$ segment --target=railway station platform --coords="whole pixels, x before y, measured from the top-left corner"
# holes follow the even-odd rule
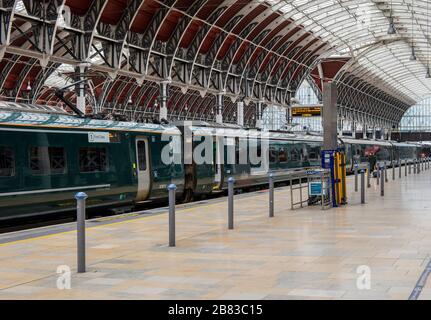
[[[392,180],[390,175],[383,198],[374,178],[366,191],[366,205],[360,205],[360,194],[353,191],[354,176],[348,177],[349,206],[323,211],[319,206],[290,211],[290,189],[286,187],[275,189],[275,218],[268,218],[268,192],[263,191],[235,196],[235,230],[227,230],[227,198],[222,198],[176,206],[177,234],[176,247],[168,247],[168,217],[166,208],[147,212],[92,220],[87,222],[87,273],[76,273],[76,232],[74,223],[0,235],[0,299],[408,299],[412,297],[420,299],[431,299],[431,280],[427,279],[431,250],[431,170]],[[70,289],[61,290],[57,287],[61,274],[57,272],[59,266],[69,266],[71,271]],[[360,285],[361,270],[369,270],[369,287]]]

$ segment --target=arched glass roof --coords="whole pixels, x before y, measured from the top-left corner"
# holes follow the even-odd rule
[[[273,4],[274,9],[285,12],[286,16],[293,19],[307,30],[311,31],[316,35],[331,44],[332,50],[327,51],[328,55],[346,55],[354,57],[344,70],[359,75],[365,79],[371,76],[377,76],[381,85],[392,87],[400,95],[418,101],[431,93],[431,80],[425,78],[430,55],[429,22],[429,12],[431,5],[429,0],[328,0],[265,0]],[[392,35],[388,34],[389,24],[392,16],[397,33]],[[413,46],[418,60],[410,61]]]

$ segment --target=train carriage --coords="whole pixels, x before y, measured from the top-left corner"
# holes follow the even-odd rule
[[[0,220],[31,215],[40,215],[73,210],[75,203],[73,196],[78,191],[84,191],[89,194],[88,207],[130,208],[137,203],[167,200],[167,184],[176,183],[178,200],[189,201],[227,190],[227,177],[235,177],[237,188],[242,189],[268,184],[268,170],[274,173],[276,182],[286,181],[290,172],[306,168],[321,167],[322,136],[244,129],[237,126],[209,124],[204,122],[178,123],[166,125],[136,123],[75,117],[56,107],[26,105],[0,102]],[[345,149],[348,172],[352,172],[354,163],[373,162],[385,162],[389,167],[393,160],[410,160],[424,155],[428,147],[410,143],[352,139],[341,136],[338,147]],[[268,152],[263,152],[263,144],[268,145]],[[198,163],[193,153],[204,160]]]
[[[167,198],[167,184],[175,182],[181,195],[184,182],[184,172],[181,164],[166,164],[161,160],[162,148],[170,144],[169,140],[163,142],[162,134],[170,136],[180,136],[180,131],[175,126],[166,126],[80,118],[61,113],[33,113],[17,111],[2,111],[0,115],[0,220],[13,217],[53,213],[70,210],[74,205],[74,192],[85,191],[89,196],[87,203],[89,207],[126,206],[138,202]]]

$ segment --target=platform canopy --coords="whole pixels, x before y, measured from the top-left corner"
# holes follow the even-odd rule
[[[309,81],[319,96],[323,81],[336,81],[339,92],[340,113],[343,117],[387,127],[397,124],[407,109],[417,101],[431,93],[431,80],[426,77],[430,59],[429,26],[429,2],[424,0],[133,0],[0,0],[0,99],[24,103],[57,105],[59,101],[54,94],[55,89],[84,78],[89,80],[85,95],[88,112],[123,112],[130,120],[140,120],[158,114],[161,103],[167,105],[169,120],[186,119],[213,121],[218,110],[222,110],[224,121],[235,122],[238,101],[245,102],[244,123],[251,126],[259,115],[257,110],[266,105],[289,106],[291,99],[303,81]],[[74,102],[77,90],[73,89],[65,95]]]

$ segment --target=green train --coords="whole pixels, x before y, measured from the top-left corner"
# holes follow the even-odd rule
[[[262,153],[262,143],[269,144],[268,167],[276,176],[276,181],[284,181],[291,170],[321,166],[320,153],[323,141],[321,136],[303,135],[281,132],[269,132],[260,140],[262,132],[231,127],[218,127],[204,122],[182,123],[165,125],[92,119],[73,116],[59,108],[0,102],[0,220],[58,213],[73,210],[75,206],[74,194],[84,190],[89,196],[86,203],[89,208],[114,208],[131,206],[141,203],[167,200],[167,186],[171,183],[176,183],[178,200],[187,201],[224,191],[227,187],[227,177],[235,177],[237,189],[267,184],[269,171],[250,161],[250,155],[244,147],[248,143],[250,149],[254,148],[256,154]],[[393,160],[418,158],[422,148],[416,144],[404,144],[382,141],[348,139],[340,138],[340,146],[346,150],[348,170],[352,170],[354,162],[365,162],[372,155],[390,165]],[[212,147],[201,152],[201,156],[214,159],[207,163],[199,164],[194,161],[186,161],[205,139]],[[191,150],[185,150],[185,131],[192,141]],[[162,158],[167,149],[170,158],[179,160],[166,163]],[[235,157],[235,163],[227,161],[233,153]],[[252,147],[250,141],[257,141]]]

